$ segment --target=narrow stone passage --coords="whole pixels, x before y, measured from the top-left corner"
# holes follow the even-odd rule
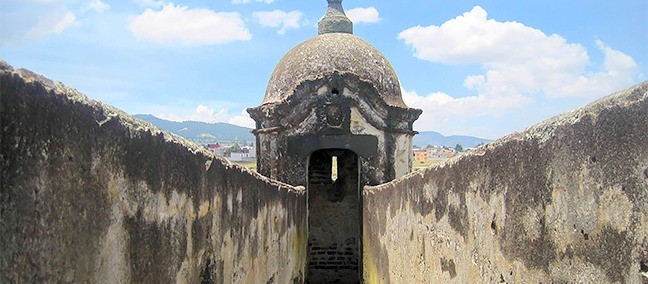
[[[358,171],[358,158],[356,154],[347,150],[320,150],[312,154],[309,163],[308,201],[309,219],[308,266],[307,283],[359,283],[360,251],[360,228],[361,224]],[[332,166],[337,162],[337,168]]]

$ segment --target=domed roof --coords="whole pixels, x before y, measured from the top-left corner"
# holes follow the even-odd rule
[[[262,104],[280,102],[293,95],[297,87],[305,82],[328,77],[335,73],[356,75],[362,80],[372,84],[386,103],[391,106],[406,107],[402,99],[399,81],[392,67],[385,57],[372,45],[353,34],[352,22],[345,15],[340,0],[327,0],[329,5],[325,15],[318,25],[318,35],[298,45],[288,52],[275,67],[267,87],[265,97]]]
[[[379,51],[366,41],[352,34],[344,33],[324,33],[299,44],[287,53],[275,67],[267,87],[265,97],[262,104],[282,101],[292,95],[297,87],[304,82],[327,77],[336,72],[343,74],[354,74],[364,81],[372,83],[385,102],[390,106],[407,107],[402,99],[399,81],[395,72],[389,62]]]

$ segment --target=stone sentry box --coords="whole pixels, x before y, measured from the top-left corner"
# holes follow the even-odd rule
[[[352,24],[344,14],[340,0],[329,0],[328,11],[319,24],[319,34],[293,48],[278,63],[269,81],[262,105],[247,110],[256,123],[257,155],[257,170],[265,176],[294,185],[307,186],[308,198],[309,245],[308,252],[308,281],[313,283],[339,281],[350,283],[359,281],[362,274],[362,189],[364,185],[378,185],[410,173],[412,160],[412,139],[415,134],[411,126],[421,113],[418,109],[409,108],[403,102],[398,78],[386,58],[367,42],[352,34]]]

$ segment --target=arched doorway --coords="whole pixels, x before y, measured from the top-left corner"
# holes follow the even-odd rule
[[[326,149],[313,152],[309,157],[308,170],[308,222],[309,226],[308,259],[308,283],[359,283],[361,263],[361,236],[362,228],[360,180],[360,165],[357,154],[352,151],[343,149]]]

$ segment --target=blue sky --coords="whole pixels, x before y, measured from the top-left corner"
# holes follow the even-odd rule
[[[417,131],[434,130],[446,135],[461,134],[495,138],[523,129],[546,118],[585,105],[595,99],[645,80],[648,75],[648,0],[533,1],[446,1],[412,0],[390,1],[344,0],[343,5],[354,23],[355,33],[377,47],[391,62],[401,81],[405,101],[409,106],[423,109],[424,113],[414,126]],[[0,57],[15,67],[26,68],[76,88],[90,97],[118,107],[131,114],[146,113],[173,120],[219,121],[252,126],[244,108],[256,106],[262,101],[268,79],[275,65],[291,47],[317,34],[316,24],[327,8],[325,0],[176,0],[1,0],[0,5]]]

